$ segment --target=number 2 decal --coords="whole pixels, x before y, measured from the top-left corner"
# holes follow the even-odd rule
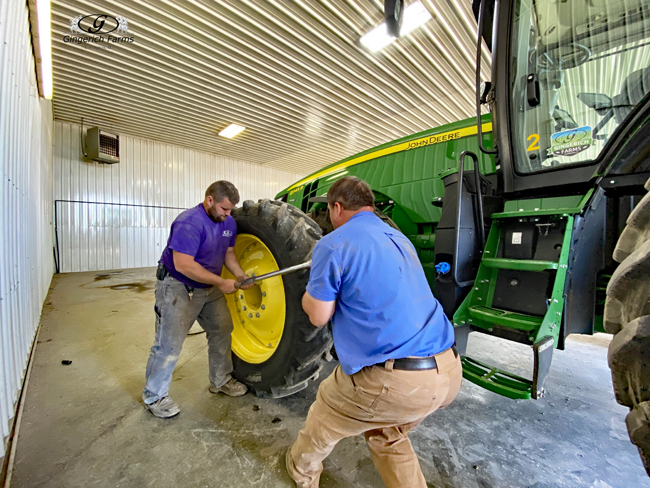
[[[531,144],[528,146],[527,151],[528,152],[540,149],[539,142],[540,137],[539,134],[530,134],[532,135],[528,136],[527,141],[531,141],[532,140]]]

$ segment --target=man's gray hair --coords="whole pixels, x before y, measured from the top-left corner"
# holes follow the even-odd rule
[[[239,193],[236,187],[230,182],[224,180],[220,180],[213,183],[208,187],[205,193],[205,197],[211,196],[215,202],[219,203],[226,198],[234,205],[238,203],[240,199]]]

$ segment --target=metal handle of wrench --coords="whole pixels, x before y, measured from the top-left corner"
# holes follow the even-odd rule
[[[280,276],[298,271],[312,267],[311,266],[311,260],[304,263],[268,273],[258,276],[254,276],[241,281],[237,281],[234,288],[239,289],[244,286],[250,285],[263,280],[277,276]]]

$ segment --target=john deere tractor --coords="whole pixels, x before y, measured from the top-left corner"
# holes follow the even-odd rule
[[[490,82],[482,83],[477,62],[476,117],[398,139],[355,155],[312,174],[279,193],[275,200],[247,201],[233,214],[240,228],[236,250],[246,272],[259,274],[306,262],[318,238],[332,230],[324,195],[337,179],[350,174],[369,182],[376,196],[377,215],[401,230],[414,244],[431,287],[455,327],[457,347],[461,352],[465,378],[494,392],[515,399],[540,398],[555,349],[563,349],[568,334],[617,333],[609,352],[617,401],[634,409],[628,418],[630,432],[643,452],[650,414],[649,368],[641,360],[648,354],[650,327],[650,199],[644,186],[650,175],[650,3],[638,0],[482,0],[473,4],[478,23],[477,61],[484,39],[493,56]],[[229,299],[234,322],[233,345],[236,375],[260,395],[285,396],[304,388],[333,354],[330,330],[312,328],[299,303],[308,279],[308,271],[270,279]],[[470,333],[481,333],[531,346],[535,367],[529,378],[518,377],[464,355]],[[390,30],[399,28],[399,16],[387,11]],[[482,105],[490,112],[481,116]]]

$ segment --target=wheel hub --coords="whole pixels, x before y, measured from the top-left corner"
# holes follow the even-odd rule
[[[259,364],[269,359],[277,349],[283,333],[286,314],[286,303],[282,277],[278,276],[256,283],[250,290],[239,290],[234,294],[226,295],[227,301],[233,322],[232,349],[237,356],[248,363]],[[254,274],[257,276],[278,270],[279,267],[270,249],[258,238],[250,234],[241,234],[237,236],[234,249],[242,269],[250,276]],[[235,278],[224,266],[222,274],[224,278]]]

